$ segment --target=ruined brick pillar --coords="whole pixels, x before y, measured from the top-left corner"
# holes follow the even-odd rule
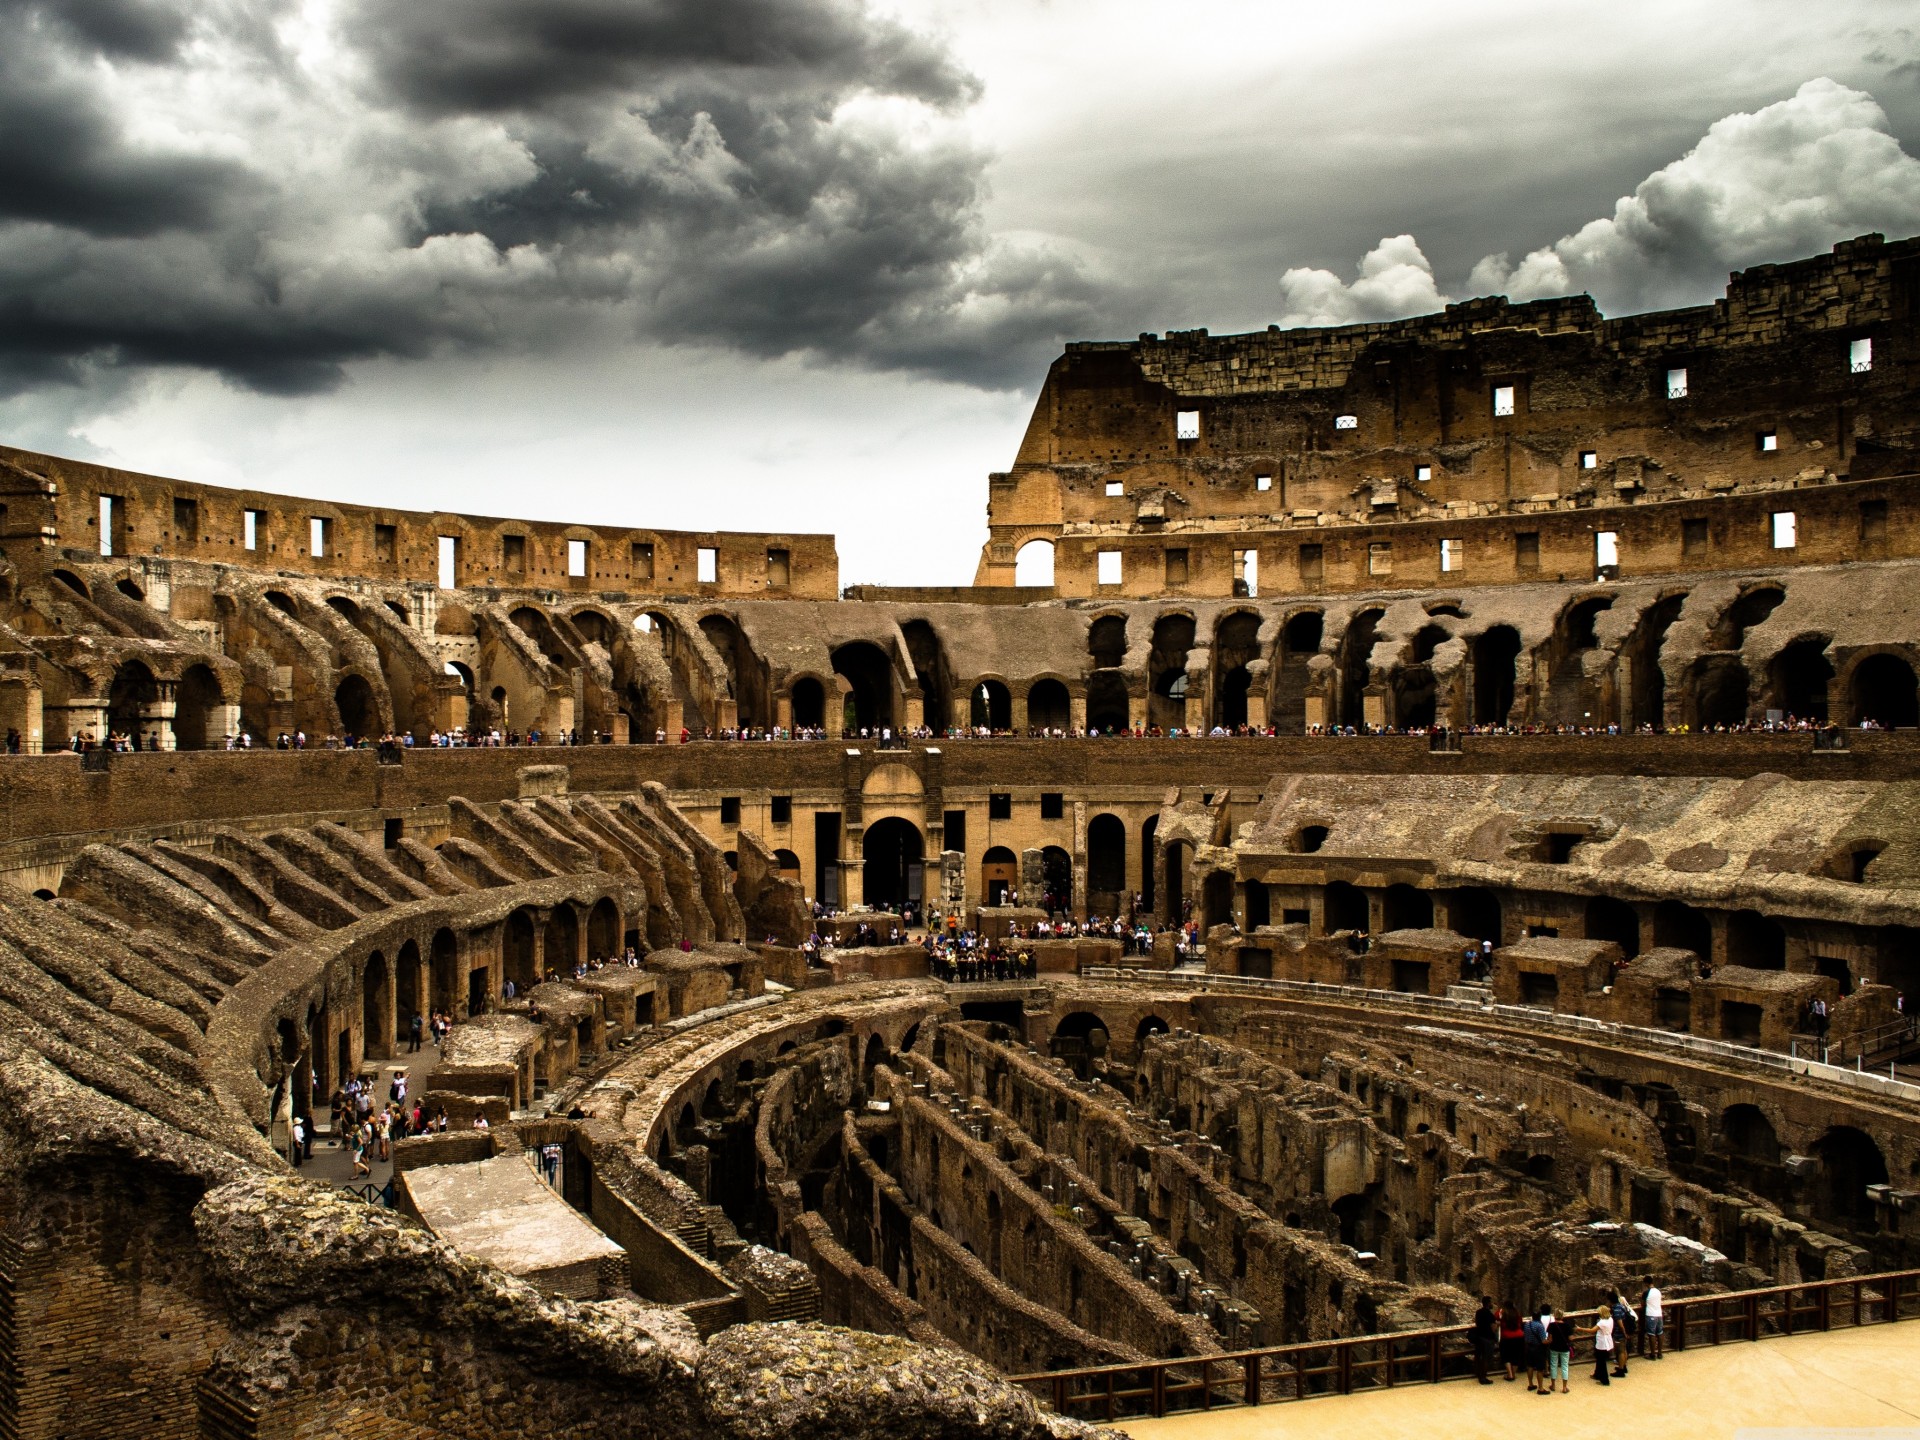
[[[678,743],[681,731],[685,726],[683,702],[678,699],[673,699],[668,701],[664,708],[665,714],[663,725],[668,743]]]
[[[1144,694],[1129,692],[1128,704],[1129,727],[1136,730],[1145,728],[1148,723],[1149,709],[1148,697]]]
[[[792,702],[790,694],[782,693],[776,697],[774,725],[782,730],[790,732],[793,724],[792,715]]]
[[[1084,734],[1087,726],[1087,702],[1084,689],[1070,694],[1070,729],[1075,735]]]
[[[176,683],[169,681],[156,681],[154,699],[141,708],[139,723],[142,749],[177,750],[177,741],[173,727],[176,711]]]
[[[722,731],[736,729],[739,725],[737,699],[722,699],[717,702],[715,728]]]

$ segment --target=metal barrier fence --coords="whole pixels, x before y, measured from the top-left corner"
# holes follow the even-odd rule
[[[392,1207],[394,1202],[393,1188],[391,1182],[384,1184],[368,1183],[341,1185],[341,1191],[349,1197],[357,1199],[366,1203]]]
[[[1464,1329],[1449,1327],[1310,1342],[1225,1354],[1058,1371],[1013,1378],[1062,1416],[1100,1422],[1347,1394],[1399,1385],[1471,1379],[1478,1373]],[[1668,1351],[1920,1318],[1920,1269],[1665,1301],[1665,1346]],[[1573,1364],[1593,1364],[1590,1339],[1575,1340]]]
[[[1881,1074],[1746,1045],[1526,1006],[1481,1003],[1423,994],[1317,982],[1091,965],[1080,972],[1080,979],[1143,986],[1329,1000],[1354,1000],[1464,1018],[1493,1019],[1576,1036],[1619,1040],[1633,1045],[1746,1064],[1803,1075],[1902,1099],[1920,1100],[1920,1086]]]

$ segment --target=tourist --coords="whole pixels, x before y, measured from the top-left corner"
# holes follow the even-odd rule
[[[409,1053],[417,1053],[421,1048],[424,1027],[422,1017],[417,1011],[412,1014],[409,1029]]]
[[[1628,1373],[1628,1345],[1635,1332],[1635,1316],[1623,1293],[1617,1290],[1612,1292],[1609,1304],[1610,1318],[1614,1321],[1613,1332],[1616,1343],[1614,1347],[1615,1365],[1612,1373],[1616,1377],[1625,1377]]]
[[[1524,1356],[1528,1377],[1528,1390],[1540,1393],[1548,1393],[1548,1330],[1551,1312],[1549,1307],[1540,1306],[1538,1312],[1529,1316],[1524,1327]]]
[[[1609,1306],[1602,1305],[1596,1312],[1593,1327],[1578,1333],[1592,1336],[1595,1364],[1592,1379],[1603,1386],[1610,1385],[1610,1368],[1614,1346],[1614,1323]]]
[[[1505,1379],[1510,1382],[1517,1378],[1517,1371],[1525,1359],[1524,1323],[1518,1310],[1510,1300],[1501,1310],[1499,1320],[1499,1355],[1505,1371]]]
[[[1483,1296],[1469,1331],[1476,1377],[1481,1385],[1492,1385],[1489,1370],[1497,1351],[1499,1336],[1499,1318],[1491,1298]]]
[[[1662,1358],[1664,1325],[1663,1296],[1651,1275],[1643,1277],[1644,1293],[1641,1310],[1642,1323],[1641,1330],[1643,1352],[1656,1361]]]
[[[1571,1321],[1560,1311],[1555,1309],[1548,1331],[1549,1367],[1547,1394],[1552,1392],[1556,1379],[1561,1394],[1569,1393],[1570,1357],[1573,1328]]]

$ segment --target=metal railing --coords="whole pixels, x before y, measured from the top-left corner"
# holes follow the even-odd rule
[[[1104,1423],[1129,1418],[1273,1403],[1414,1384],[1474,1378],[1479,1372],[1465,1330],[1458,1326],[1308,1342],[1205,1356],[1073,1369],[1013,1377],[1013,1381],[1045,1401],[1058,1415]],[[1664,1345],[1668,1351],[1920,1318],[1920,1269],[1666,1300]],[[1593,1364],[1590,1338],[1574,1341],[1573,1364]]]
[[[368,1204],[385,1206],[391,1208],[394,1202],[392,1182],[382,1184],[367,1183],[341,1185],[340,1190],[347,1196]]]
[[[1742,1044],[1520,1005],[1490,1004],[1417,993],[1306,981],[1174,972],[1107,966],[1088,966],[1079,973],[1083,980],[1254,995],[1362,1002],[1372,1006],[1387,1005],[1446,1016],[1495,1020],[1599,1040],[1612,1039],[1630,1044],[1803,1075],[1910,1100],[1920,1100],[1920,1086],[1878,1073]]]

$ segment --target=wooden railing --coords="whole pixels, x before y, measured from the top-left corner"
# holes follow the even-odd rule
[[[1308,1342],[1241,1352],[1058,1371],[1014,1377],[1060,1415],[1099,1422],[1292,1400],[1411,1384],[1473,1378],[1477,1371],[1465,1330],[1458,1326]],[[1667,1300],[1664,1343],[1667,1351],[1920,1318],[1920,1269]],[[1591,1341],[1575,1341],[1574,1364],[1592,1365]],[[1591,1310],[1573,1317],[1581,1324],[1591,1323]]]

